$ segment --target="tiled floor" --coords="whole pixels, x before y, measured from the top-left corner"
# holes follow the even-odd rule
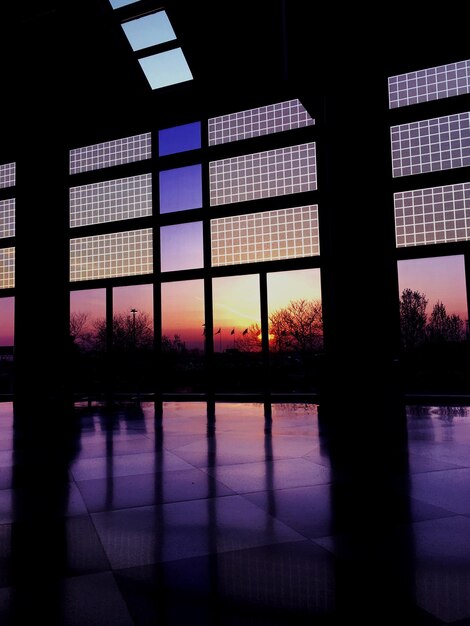
[[[362,457],[355,467],[353,451],[339,468],[333,461],[329,437],[319,426],[317,407],[312,404],[272,404],[272,422],[265,422],[263,404],[216,403],[215,424],[208,421],[205,403],[165,403],[161,420],[150,403],[107,410],[102,407],[77,407],[75,427],[57,434],[42,412],[42,426],[31,440],[15,437],[12,403],[0,403],[0,625],[44,624],[48,626],[246,626],[405,624],[413,626],[470,625],[470,408],[420,407],[407,408],[407,464],[382,470],[375,454],[367,458],[367,446],[385,449],[385,442],[372,439],[356,453]]]

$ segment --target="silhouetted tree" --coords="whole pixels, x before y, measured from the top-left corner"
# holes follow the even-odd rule
[[[445,306],[441,301],[437,301],[434,305],[428,321],[426,310],[428,301],[424,294],[407,288],[403,290],[400,301],[400,317],[402,341],[404,349],[413,348],[426,342],[437,343],[462,341],[465,337],[465,322],[456,314],[448,315]]]
[[[148,313],[144,311],[138,311],[135,316],[135,321],[133,315],[125,313],[115,314],[113,317],[113,349],[116,351],[124,351],[135,348],[146,349],[150,349],[153,344],[153,328],[152,321]],[[94,326],[96,333],[96,346],[101,348],[106,346],[106,320],[102,318],[95,321]]]
[[[407,288],[402,291],[400,302],[400,318],[403,347],[407,349],[412,348],[423,342],[426,338],[426,330],[427,318],[426,309],[428,301],[423,293]]]
[[[449,316],[446,311],[446,307],[442,302],[438,301],[434,306],[431,314],[427,330],[429,339],[432,342],[460,341],[464,338],[464,322],[459,316],[454,314]]]
[[[166,335],[163,335],[161,340],[162,350],[165,353],[181,353],[186,352],[186,348],[185,344],[181,339],[181,337],[177,334],[175,334],[172,339]]]
[[[273,351],[295,351],[306,352],[317,351],[323,347],[323,327],[322,306],[320,301],[314,300],[297,299],[290,302],[287,306],[272,313],[269,318],[270,326],[270,341]]]
[[[464,320],[459,316],[455,314],[451,314],[448,318],[447,323],[447,335],[449,341],[461,341],[465,339],[466,335],[466,329]]]
[[[86,312],[72,312],[70,316],[70,336],[73,338],[74,344],[84,351],[92,350],[96,345],[96,334],[90,324],[89,317]]]

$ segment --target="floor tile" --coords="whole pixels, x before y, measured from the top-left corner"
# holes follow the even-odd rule
[[[322,623],[322,619],[335,611],[335,590],[334,565],[331,556],[308,541],[292,542],[178,560],[150,566],[120,570],[115,573],[118,584],[137,625],[163,623],[174,626],[185,623],[206,625],[231,624],[279,624],[288,625]]]
[[[295,459],[283,459],[272,461],[238,464],[208,468],[206,471],[237,493],[246,493],[267,490],[328,483],[331,479],[330,469],[302,458]]]
[[[411,494],[415,498],[423,501],[446,509],[452,512],[466,515],[470,515],[470,469],[462,468],[442,471],[438,471],[416,474],[411,478]]]
[[[155,506],[92,514],[92,518],[113,569],[142,565],[256,546],[303,539],[303,537],[240,496],[227,496],[221,498],[172,503]]]
[[[79,482],[78,487],[89,512],[95,512],[145,506],[170,502],[210,498],[233,494],[233,491],[204,472],[198,469],[187,469],[139,475],[110,477],[109,479],[97,479]]]
[[[80,459],[73,464],[71,468],[72,475],[76,481],[99,478],[110,478],[118,476],[124,476],[164,471],[187,469],[193,469],[193,467],[171,452],[165,451],[160,454],[151,453],[133,454],[112,457],[90,458]]]

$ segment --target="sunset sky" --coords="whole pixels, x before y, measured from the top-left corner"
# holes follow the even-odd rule
[[[408,287],[424,293],[428,300],[428,315],[438,300],[444,303],[448,314],[456,313],[464,319],[468,318],[466,300],[465,277],[463,255],[398,261],[399,283],[399,292]],[[236,336],[251,324],[260,322],[259,279],[257,274],[242,276],[216,278],[213,282],[214,312],[214,333],[220,326],[222,337],[215,337],[214,345],[216,350],[232,345],[234,336],[229,333],[235,328]],[[171,337],[178,333],[189,347],[203,347],[204,301],[203,280],[192,280],[162,284],[162,303],[163,333]],[[320,272],[317,268],[290,272],[279,272],[267,274],[269,314],[287,305],[291,300],[302,298],[317,300],[321,299],[320,284]],[[133,308],[146,312],[152,319],[152,288],[149,284],[140,286],[118,287],[113,290],[115,312],[126,312]],[[105,288],[71,292],[71,311],[82,311],[88,313],[90,324],[94,319],[105,317]],[[14,307],[14,297],[0,298],[0,345],[13,345]]]
[[[448,314],[457,314],[464,320],[468,319],[466,296],[464,259],[463,255],[442,257],[434,257],[423,259],[404,260],[398,262],[399,288],[400,295],[405,288],[410,288],[424,293],[428,301],[427,312],[429,316],[434,305],[438,300],[444,304]]]

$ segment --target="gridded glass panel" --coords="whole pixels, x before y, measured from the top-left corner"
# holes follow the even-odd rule
[[[160,130],[158,134],[159,140],[159,156],[163,156],[201,148],[201,122],[195,122],[165,129]]]
[[[15,284],[15,247],[0,248],[0,289],[14,288]]]
[[[11,198],[0,201],[0,238],[13,237],[15,234],[15,198]]]
[[[215,145],[284,131],[314,125],[315,122],[297,98],[288,101],[216,117],[208,120],[208,137],[209,145]]]
[[[391,109],[423,102],[469,93],[470,89],[470,60],[466,60],[455,63],[430,68],[390,77],[388,78],[389,105]]]
[[[178,211],[202,207],[202,170],[200,164],[192,165],[159,172],[160,213],[164,214]]]
[[[7,188],[13,186],[15,186],[16,182],[16,162],[0,165],[0,188]]]
[[[74,227],[93,224],[123,220],[148,216],[152,215],[152,178],[151,174],[142,175],[75,187],[70,189],[70,227]]]
[[[158,12],[146,15],[124,22],[121,25],[131,46],[134,51],[139,50],[155,45],[161,44],[177,38],[165,11],[158,11]]]
[[[75,281],[136,275],[148,274],[153,272],[152,237],[152,228],[139,230],[105,234],[71,239],[70,244],[70,280]]]
[[[319,253],[318,205],[311,205],[238,216],[228,217],[211,220],[211,242],[212,266],[222,266],[236,264],[315,256]]]
[[[396,240],[397,247],[401,247],[459,241],[470,240],[470,183],[459,184],[402,192],[394,194]]]
[[[74,174],[82,172],[96,170],[109,167],[138,161],[147,159],[151,157],[151,132],[142,134],[70,150],[69,161],[70,174]]]
[[[315,142],[302,144],[268,151],[215,161],[210,163],[210,205],[213,206],[315,190],[317,186],[316,173],[316,159]]]
[[[192,80],[193,76],[181,48],[177,48],[138,59],[146,77],[152,89],[156,89]]]
[[[391,141],[393,176],[397,177],[462,167],[470,165],[470,112],[458,114],[420,121],[391,127]]]

